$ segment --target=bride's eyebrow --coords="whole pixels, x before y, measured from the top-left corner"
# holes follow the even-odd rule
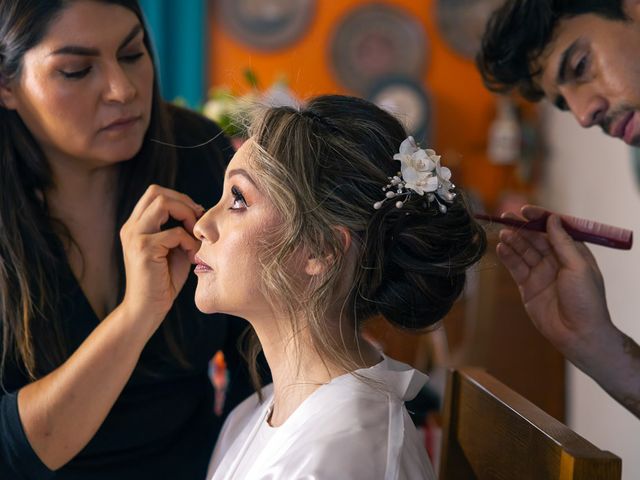
[[[236,175],[240,175],[244,177],[258,190],[260,189],[249,173],[245,170],[241,168],[237,169],[233,169],[227,172],[227,178],[230,178]]]
[[[68,45],[55,50],[47,56],[60,55],[69,55],[92,56],[99,56],[100,52],[99,49],[75,45]],[[118,51],[122,50],[125,47],[137,36],[142,32],[142,26],[138,23],[124,39],[118,47]]]

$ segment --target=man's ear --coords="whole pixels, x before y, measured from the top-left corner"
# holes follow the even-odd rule
[[[325,272],[328,265],[329,265],[334,261],[333,254],[329,254],[322,258],[319,258],[311,256],[306,260],[305,271],[309,276],[314,276],[319,275]],[[346,255],[352,243],[352,237],[350,231],[345,227],[339,226],[341,227],[335,227],[336,233],[340,237],[343,253]]]

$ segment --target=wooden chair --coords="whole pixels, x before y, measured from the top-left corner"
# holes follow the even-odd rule
[[[487,480],[492,479],[507,480],[581,480],[621,480],[621,459],[609,452],[600,450],[555,419],[481,369],[473,368],[462,368],[449,372],[444,402],[442,455],[440,461],[440,480]]]

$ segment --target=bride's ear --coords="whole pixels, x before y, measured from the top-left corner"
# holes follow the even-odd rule
[[[306,261],[305,270],[306,274],[310,276],[314,276],[322,274],[326,272],[328,266],[332,264],[334,260],[334,254],[328,254],[320,258],[312,256],[309,256]],[[341,227],[335,227],[336,234],[339,236],[343,253],[346,254],[351,246],[352,240],[351,232],[345,227],[339,226]]]

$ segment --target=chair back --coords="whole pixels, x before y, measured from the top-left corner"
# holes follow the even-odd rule
[[[600,450],[586,440],[481,369],[473,368],[461,368],[449,372],[444,402],[442,450],[439,480],[597,480],[621,480],[621,459],[609,452]]]

